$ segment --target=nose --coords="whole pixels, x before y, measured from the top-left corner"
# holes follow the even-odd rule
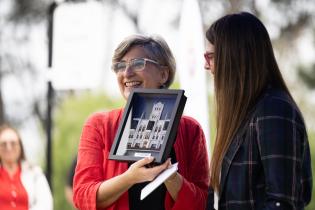
[[[11,143],[9,142],[7,143],[5,143],[3,147],[6,149],[4,150],[12,150],[13,147]]]
[[[127,65],[126,70],[125,68],[124,75],[127,77],[129,77],[133,75],[134,73],[134,72],[131,66],[129,65]]]
[[[210,70],[210,64],[209,66],[208,62],[205,61],[204,66],[205,71],[206,70]]]
[[[12,144],[7,144],[7,150],[12,150],[13,148]]]

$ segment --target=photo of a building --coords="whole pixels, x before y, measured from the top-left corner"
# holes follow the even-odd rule
[[[135,128],[131,128],[129,131],[127,147],[127,151],[131,151],[135,150],[138,151],[140,150],[144,152],[146,151],[150,152],[159,151],[164,141],[166,133],[170,120],[167,113],[164,118],[165,119],[161,119],[162,113],[164,108],[164,104],[160,101],[153,104],[152,110],[150,114],[148,119],[145,119],[145,113],[143,112],[140,118],[132,118],[132,120],[136,122]]]

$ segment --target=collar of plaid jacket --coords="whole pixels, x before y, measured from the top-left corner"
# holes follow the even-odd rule
[[[222,163],[221,172],[221,182],[220,186],[219,197],[221,197],[224,188],[226,177],[228,173],[230,166],[235,155],[238,150],[244,139],[243,137],[242,139],[242,135],[236,135],[236,136],[231,143],[228,150],[227,151]],[[246,125],[245,127],[247,127]]]

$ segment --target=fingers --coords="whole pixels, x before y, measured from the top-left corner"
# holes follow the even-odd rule
[[[145,172],[145,168],[144,166],[151,163],[154,159],[154,157],[146,157],[132,164],[126,172],[125,174],[128,178],[132,184],[139,183],[147,180],[147,175]]]
[[[152,162],[153,162],[154,158],[155,157],[149,156],[151,157],[147,157],[142,159],[138,161],[133,164],[134,166],[140,168],[138,167],[142,167]]]
[[[171,164],[170,158],[166,160],[163,164],[156,166],[148,168],[146,166],[151,163],[153,163],[154,157],[146,157],[132,164],[129,169],[129,173],[133,179],[135,183],[137,183],[147,181],[151,181],[159,174],[170,166]]]
[[[152,167],[154,168],[146,169],[155,177],[152,177],[153,180],[156,176],[169,167],[170,164],[171,166],[171,162],[169,158],[168,160],[167,160],[162,164],[158,166]]]
[[[166,168],[171,168],[172,166],[171,159],[169,157],[168,161],[169,159],[168,163],[168,167]]]
[[[172,158],[168,158],[162,165],[166,166],[165,167],[165,169],[171,167],[172,166],[171,159]]]

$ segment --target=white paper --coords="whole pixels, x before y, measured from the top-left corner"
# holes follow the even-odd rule
[[[141,194],[140,199],[142,200],[146,197],[160,185],[168,178],[174,173],[178,170],[178,163],[174,163],[171,167],[165,170],[160,174],[151,182],[144,187],[141,191]]]

